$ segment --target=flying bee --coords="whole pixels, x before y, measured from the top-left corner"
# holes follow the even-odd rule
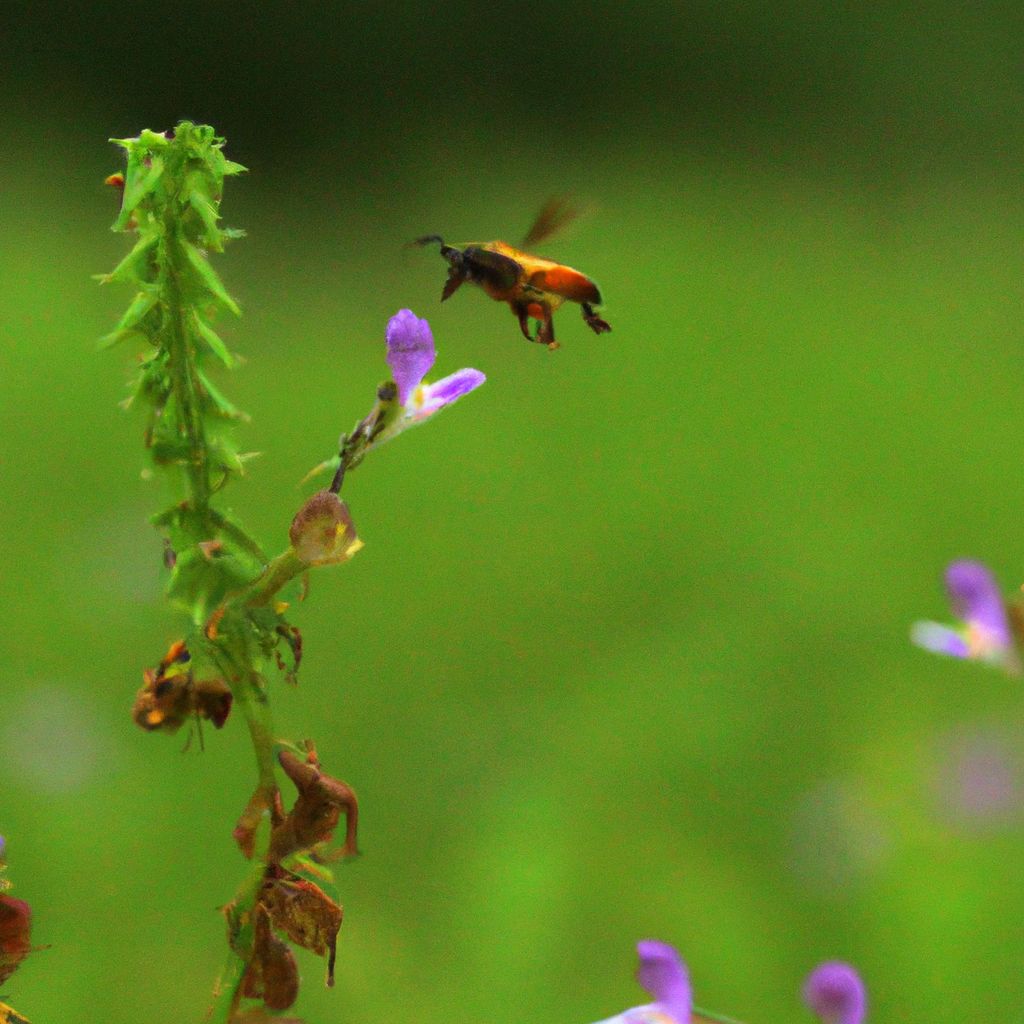
[[[597,334],[611,331],[611,326],[594,311],[602,302],[598,287],[582,272],[548,259],[532,255],[525,250],[549,237],[575,217],[576,213],[563,199],[552,199],[543,208],[518,249],[500,240],[483,243],[471,243],[460,248],[446,244],[440,235],[423,236],[410,244],[421,246],[438,243],[441,255],[450,265],[440,300],[445,301],[466,281],[479,285],[493,300],[507,303],[518,318],[521,331],[528,340],[547,345],[551,351],[559,347],[555,339],[552,315],[567,300],[580,303],[585,323]],[[531,334],[529,319],[537,321],[536,335]]]

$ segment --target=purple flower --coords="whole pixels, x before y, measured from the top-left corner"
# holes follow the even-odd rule
[[[420,423],[441,409],[473,390],[485,381],[485,375],[478,370],[467,368],[458,371],[433,383],[424,383],[424,377],[433,366],[436,356],[433,338],[428,322],[417,317],[409,309],[402,309],[389,320],[386,331],[387,358],[398,393],[398,400],[401,410],[394,423],[385,431],[379,440],[385,440],[410,426]]]
[[[637,976],[639,983],[654,997],[654,1002],[632,1008],[599,1024],[691,1024],[692,1001],[691,990],[687,968],[674,947],[656,940],[642,940],[637,947],[639,962]]]
[[[1005,604],[993,576],[986,566],[976,561],[960,560],[950,564],[946,572],[945,581],[954,614],[962,621],[956,628],[929,621],[915,622],[911,631],[912,642],[927,650],[956,657],[980,660],[999,666],[1010,673],[1020,673],[1021,667],[1014,643]]]
[[[415,316],[410,309],[402,309],[389,320],[386,330],[387,361],[392,370],[394,380],[398,388],[399,403],[404,406],[434,363],[436,356],[432,334],[428,322]]]
[[[866,1014],[866,990],[861,978],[853,967],[843,962],[833,961],[821,964],[813,970],[806,980],[803,989],[803,998],[808,1007],[826,1024],[861,1024]]]

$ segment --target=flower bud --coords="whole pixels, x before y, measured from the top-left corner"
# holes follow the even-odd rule
[[[294,517],[289,532],[289,539],[298,558],[311,566],[342,563],[348,560],[363,546],[356,534],[355,528],[347,507],[337,495],[327,490],[322,490],[310,497]]]
[[[848,964],[836,961],[820,964],[807,978],[803,990],[804,1002],[826,1024],[862,1024],[866,1011],[866,994],[864,984],[856,970]]]

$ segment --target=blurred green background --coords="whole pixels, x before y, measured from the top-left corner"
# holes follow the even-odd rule
[[[345,913],[336,990],[323,989],[323,962],[303,954],[299,1013],[310,1022],[590,1022],[644,999],[631,979],[634,941],[650,935],[676,943],[691,966],[699,1003],[751,1023],[809,1020],[796,992],[817,960],[849,958],[868,980],[874,1021],[1020,1021],[1024,945],[1024,742],[1019,681],[911,650],[906,628],[918,616],[947,617],[939,576],[951,557],[982,557],[1010,590],[1024,578],[1022,429],[1022,10],[1019,5],[745,3],[489,5],[453,0],[443,5],[329,4],[28,5],[4,17],[0,123],[0,399],[4,610],[0,812],[16,894],[33,903],[38,952],[4,986],[5,997],[34,1021],[198,1022],[224,953],[222,905],[245,870],[229,832],[253,785],[252,756],[240,718],[183,755],[183,738],[142,734],[128,715],[142,673],[181,631],[161,600],[160,545],[146,518],[164,500],[161,483],[144,482],[139,420],[118,410],[133,354],[93,350],[130,298],[90,280],[126,251],[103,178],[120,164],[107,139],[189,118],[214,124],[252,174],[231,182],[223,213],[250,234],[216,262],[245,315],[222,332],[249,361],[223,385],[253,417],[245,444],[264,453],[229,502],[270,548],[283,544],[302,476],[368,408],[383,365],[383,324],[402,305],[431,318],[442,372],[476,365],[489,383],[433,424],[376,453],[345,485],[366,548],[347,568],[319,572],[297,617],[308,643],[300,687],[272,686],[281,734],[315,737],[326,766],[360,793],[364,857],[340,870]],[[546,196],[575,194],[593,213],[547,251],[599,281],[614,334],[595,338],[569,306],[556,319],[562,351],[524,344],[508,310],[467,289],[441,307],[442,261],[402,243],[435,230],[454,240],[520,237]]]

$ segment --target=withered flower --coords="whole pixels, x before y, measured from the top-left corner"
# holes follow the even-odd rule
[[[156,669],[144,669],[144,684],[137,694],[133,709],[133,720],[142,728],[148,731],[161,730],[174,733],[191,717],[210,720],[218,730],[225,724],[232,706],[232,695],[228,686],[220,679],[194,680],[190,666],[190,654],[182,641],[176,641]]]
[[[249,998],[261,998],[268,1010],[284,1010],[292,1006],[297,998],[299,986],[298,968],[294,956],[288,946],[273,934],[268,912],[262,903],[257,903],[253,910],[254,930],[253,952],[242,983],[242,994]]]
[[[7,895],[0,895],[0,985],[10,977],[32,950],[30,938],[31,932],[31,908],[27,902]]]
[[[279,792],[275,790],[270,797],[264,788],[257,788],[248,802],[239,818],[232,835],[245,857],[250,860],[254,855],[256,832],[265,812],[270,811],[271,823],[275,826],[284,820],[284,813]]]
[[[296,555],[304,562],[311,566],[344,563],[362,548],[363,544],[357,537],[354,524],[346,504],[335,494],[327,490],[322,490],[311,496],[296,513],[289,530],[289,538]]]
[[[326,984],[333,987],[337,936],[342,923],[343,908],[335,902],[315,883],[293,876],[267,881],[259,899],[267,910],[274,928],[286,934],[293,943],[318,955],[328,957]]]
[[[346,817],[346,838],[339,855],[348,856],[357,854],[358,805],[356,795],[350,787],[322,772],[312,751],[305,761],[287,749],[279,752],[279,762],[298,790],[298,796],[289,814],[272,831],[269,858],[270,862],[277,863],[295,852],[306,850],[331,839],[344,810]]]

